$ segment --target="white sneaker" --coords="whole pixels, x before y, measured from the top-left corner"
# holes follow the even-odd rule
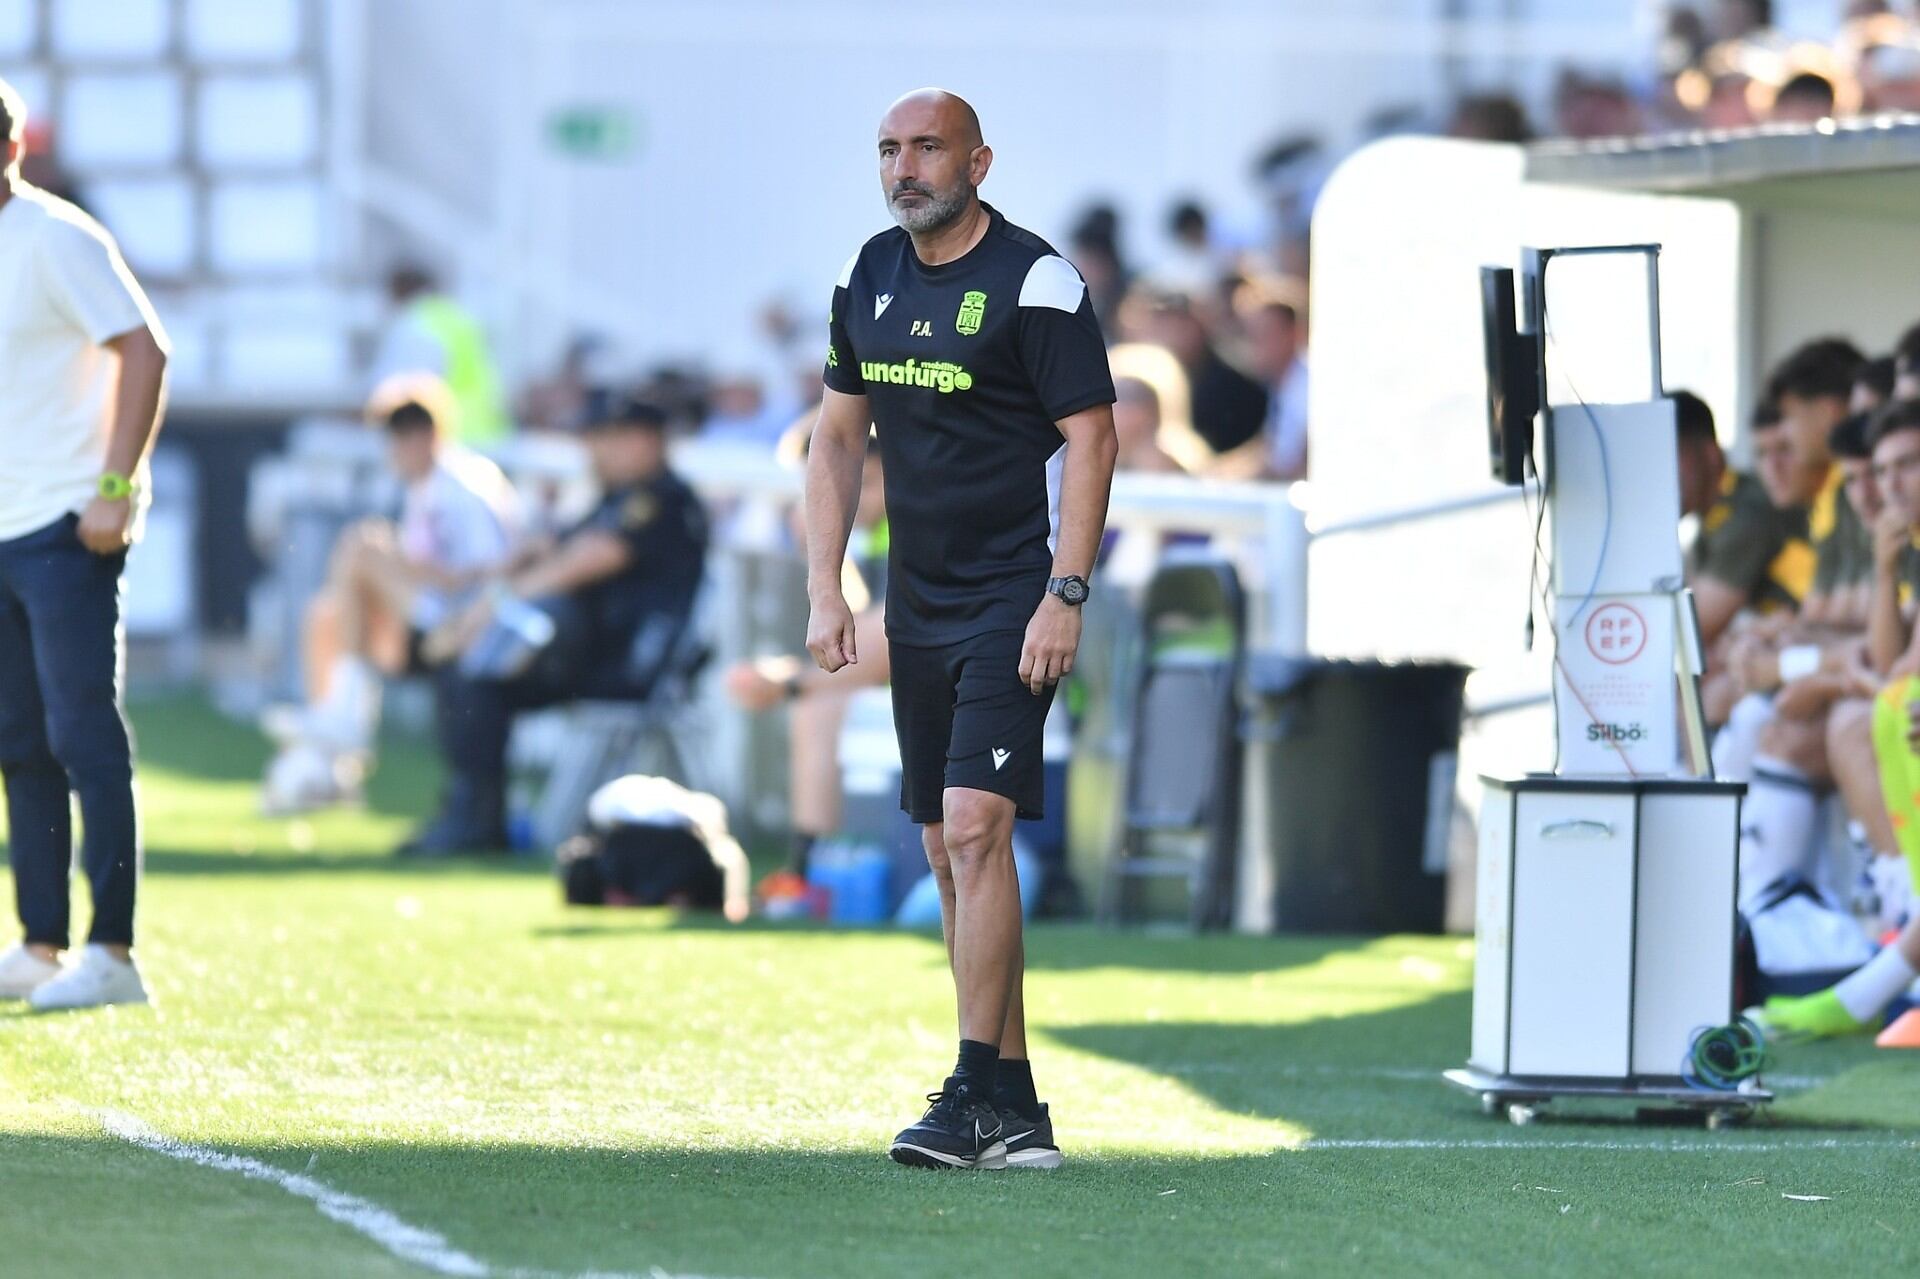
[[[60,1011],[116,1004],[143,1004],[148,1002],[148,993],[133,961],[117,959],[103,947],[90,944],[83,949],[79,960],[33,991],[29,999],[30,1007],[36,1011]]]
[[[21,944],[13,947],[0,956],[0,999],[26,999],[39,987],[61,973],[61,966],[55,961],[44,959]]]
[[[366,764],[358,757],[334,754],[330,749],[310,742],[299,742],[283,749],[270,763],[263,779],[260,800],[261,816],[286,817],[336,806],[355,806],[361,801],[360,783]]]

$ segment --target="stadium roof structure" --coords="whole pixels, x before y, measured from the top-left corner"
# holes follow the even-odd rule
[[[1900,114],[1802,125],[1767,125],[1735,130],[1695,131],[1592,141],[1547,140],[1526,147],[1524,177],[1531,182],[1731,200],[1746,207],[1814,210],[1887,215],[1893,211],[1920,208],[1920,114]]]

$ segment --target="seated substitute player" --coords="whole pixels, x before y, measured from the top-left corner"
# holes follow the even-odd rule
[[[1864,532],[1841,491],[1844,474],[1834,463],[1829,440],[1846,415],[1860,355],[1853,347],[1834,338],[1805,344],[1781,362],[1767,382],[1767,410],[1756,416],[1753,431],[1759,475],[1774,505],[1788,513],[1794,527],[1768,572],[1799,611],[1776,610],[1736,627],[1709,660],[1710,674],[1703,687],[1710,721],[1727,723],[1715,750],[1723,775],[1746,781],[1756,755],[1763,752],[1789,764],[1781,776],[1823,773],[1821,705],[1800,707],[1796,726],[1775,726],[1773,696],[1785,674],[1797,678],[1823,668],[1840,671],[1854,664],[1866,616],[1857,595],[1835,591],[1842,567],[1865,563]],[[1778,664],[1790,648],[1794,653],[1784,673]]]
[[[1795,601],[1772,572],[1791,532],[1789,517],[1774,506],[1759,478],[1730,467],[1717,437],[1712,410],[1697,395],[1683,390],[1670,394],[1675,406],[1682,515],[1698,517],[1699,527],[1686,564],[1688,584],[1694,594],[1703,644],[1712,649],[1742,611],[1790,607]]]
[[[583,698],[619,700],[644,698],[670,661],[692,617],[709,539],[707,514],[693,491],[666,466],[666,411],[646,401],[631,400],[583,427],[592,467],[604,493],[593,509],[547,550],[526,553],[511,573],[491,584],[480,599],[428,636],[422,647],[428,661],[453,663],[438,684],[440,749],[451,773],[439,816],[399,852],[432,856],[505,847],[506,751],[513,717],[521,710]],[[493,665],[499,640],[515,632],[525,637],[532,661]]]
[[[1865,824],[1876,854],[1904,856],[1910,881],[1920,897],[1920,726],[1920,628],[1914,625],[1912,601],[1920,576],[1920,401],[1892,403],[1874,420],[1874,467],[1886,508],[1875,528],[1875,574],[1870,646],[1876,669],[1887,682],[1870,704],[1852,703],[1835,713],[1835,740],[1831,752],[1853,815]],[[1792,1036],[1823,1037],[1863,1031],[1920,976],[1920,913],[1911,911],[1899,939],[1835,986],[1808,996],[1770,998],[1760,1016],[1771,1032]]]
[[[351,799],[372,748],[378,721],[383,676],[425,673],[419,641],[466,603],[479,587],[507,566],[520,525],[517,496],[494,463],[450,440],[453,402],[442,381],[430,374],[407,374],[384,381],[369,400],[368,418],[385,430],[391,466],[406,487],[398,525],[376,517],[348,527],[334,548],[326,584],[307,608],[306,637],[307,706],[268,714],[266,727],[284,746],[267,771],[262,807],[269,813],[290,813]]]
[[[1062,1159],[1027,1061],[1020,903],[1012,846],[1013,821],[1043,814],[1042,729],[1057,681],[1072,670],[1117,451],[1107,355],[1084,281],[1044,240],[1012,224],[977,197],[992,160],[972,107],[946,91],[921,90],[899,99],[882,119],[876,146],[884,201],[898,226],[872,238],[846,263],[832,296],[824,399],[808,460],[809,651],[829,673],[860,660],[853,615],[840,589],[842,563],[859,495],[866,436],[872,423],[884,457],[892,552],[886,611],[896,723],[903,767],[902,806],[924,830],[923,840],[938,889],[959,1014],[959,1060],[921,1119],[895,1137],[888,1154],[906,1165],[936,1168],[1058,1167]]]
[[[1740,898],[1751,903],[1787,874],[1802,874],[1838,898],[1851,890],[1832,859],[1823,859],[1818,819],[1820,801],[1837,781],[1828,748],[1833,706],[1872,685],[1865,654],[1865,613],[1858,581],[1871,565],[1871,550],[1856,504],[1874,511],[1879,501],[1867,461],[1835,459],[1834,445],[1857,455],[1861,447],[1858,428],[1847,429],[1847,410],[1861,360],[1849,343],[1827,339],[1808,344],[1787,357],[1769,380],[1768,394],[1781,406],[1782,425],[1762,442],[1763,458],[1784,439],[1788,457],[1776,473],[1793,478],[1793,497],[1809,497],[1806,526],[1812,548],[1811,573],[1798,618],[1784,625],[1754,627],[1733,640],[1727,658],[1728,673],[1744,696],[1720,742],[1717,761],[1725,774],[1751,781],[1740,846]]]

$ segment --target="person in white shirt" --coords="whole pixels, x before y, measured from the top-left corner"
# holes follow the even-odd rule
[[[39,1011],[147,1001],[147,991],[131,955],[140,848],[134,796],[132,744],[119,706],[119,581],[148,500],[146,462],[161,418],[167,346],[163,330],[109,235],[79,209],[19,179],[25,109],[12,89],[0,80],[0,763],[11,829],[10,853],[23,941],[0,956],[0,998],[26,999]],[[95,906],[87,945],[71,965],[60,962],[69,945],[69,877],[73,856],[69,793],[77,794],[84,827],[82,858]]]
[[[464,606],[485,581],[505,568],[516,550],[520,507],[509,481],[490,460],[450,442],[455,406],[443,381],[428,374],[411,374],[389,379],[374,391],[366,415],[386,433],[392,467],[406,487],[399,522],[368,519],[347,529],[335,547],[326,584],[309,606],[306,632],[307,706],[269,711],[265,727],[283,746],[267,771],[261,807],[272,816],[307,810],[353,798],[369,761],[379,714],[383,676],[425,673],[422,638]]]

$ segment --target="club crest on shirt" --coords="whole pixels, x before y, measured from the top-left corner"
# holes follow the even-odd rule
[[[634,529],[642,528],[651,523],[658,513],[658,500],[649,492],[636,492],[626,499],[621,508],[620,516],[623,527]]]
[[[976,290],[965,292],[956,317],[956,330],[963,335],[975,335],[980,329],[987,297],[985,292]]]

